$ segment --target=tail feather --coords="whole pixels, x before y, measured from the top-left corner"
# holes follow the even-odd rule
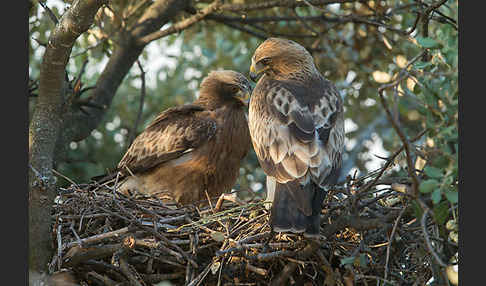
[[[325,191],[318,187],[312,182],[304,186],[297,184],[302,190],[298,191],[313,194],[307,198],[311,201],[307,202],[312,206],[312,213],[306,216],[299,204],[299,202],[294,199],[292,194],[296,194],[295,190],[289,190],[290,186],[295,188],[296,184],[289,185],[276,182],[273,194],[273,202],[270,214],[270,225],[275,232],[284,232],[303,233],[307,236],[319,236],[320,219],[320,215],[322,207],[322,203],[326,195]]]

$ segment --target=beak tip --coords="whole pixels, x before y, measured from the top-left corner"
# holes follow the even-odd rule
[[[257,78],[258,78],[258,74],[254,73],[255,72],[250,72],[249,75],[250,79],[254,82],[256,82]]]

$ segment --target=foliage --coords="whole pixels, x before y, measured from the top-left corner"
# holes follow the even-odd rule
[[[435,221],[441,228],[441,233],[445,233],[445,222],[449,221],[457,225],[458,184],[459,177],[458,170],[458,102],[459,98],[458,81],[458,52],[457,31],[446,26],[436,30],[435,37],[427,38],[426,42],[418,42],[423,48],[425,44],[430,45],[432,60],[426,64],[418,62],[414,69],[418,71],[419,77],[417,77],[419,83],[414,92],[417,99],[420,103],[418,110],[421,117],[422,125],[428,130],[426,144],[422,147],[420,155],[426,162],[422,171],[425,179],[420,183],[420,190],[433,201]],[[448,236],[442,237],[457,243],[457,228],[451,230]],[[453,217],[449,216],[449,207],[453,209]]]
[[[443,1],[388,0],[384,1],[350,1],[346,3],[319,6],[310,4],[316,1],[300,1],[296,7],[277,7],[247,12],[227,12],[224,19],[214,15],[180,32],[152,42],[144,50],[139,60],[146,74],[146,93],[141,120],[134,133],[139,133],[158,113],[169,107],[190,102],[197,96],[197,88],[203,77],[212,69],[232,69],[247,73],[253,51],[266,36],[278,36],[290,38],[301,43],[309,49],[322,73],[336,84],[344,100],[346,124],[346,149],[340,183],[346,181],[346,176],[355,177],[365,176],[383,166],[385,159],[404,144],[388,120],[377,89],[404,76],[394,87],[385,90],[385,100],[409,141],[425,129],[425,134],[412,144],[412,161],[421,183],[418,187],[420,196],[431,208],[440,238],[447,243],[457,246],[458,160],[458,61],[457,0],[446,1],[425,21],[423,15],[432,6]],[[133,130],[140,104],[141,70],[134,64],[120,86],[100,125],[86,139],[70,143],[66,157],[57,163],[56,171],[78,183],[87,182],[93,176],[99,175],[114,167],[128,147],[129,136]],[[83,88],[94,86],[116,45],[114,36],[124,22],[134,24],[149,5],[150,1],[127,1],[113,1],[110,7],[102,8],[95,19],[96,24],[86,33],[80,36],[73,49],[67,68],[68,76],[71,80],[79,76],[87,59],[86,70],[80,75]],[[29,11],[29,85],[35,86],[47,40],[54,25],[44,9],[35,1]],[[265,176],[252,150],[242,164],[241,175],[235,188],[241,190],[244,196],[265,193]],[[410,177],[404,152],[395,159],[394,167],[387,171],[386,176],[397,178]],[[47,5],[59,19],[71,1],[45,1]],[[286,17],[293,20],[244,22],[248,18],[261,18]],[[32,88],[29,106],[31,112],[36,102],[36,89]],[[419,204],[413,203],[417,220],[423,216],[423,210]],[[198,9],[204,8],[209,1],[200,1],[194,6]],[[409,63],[426,48],[429,54]],[[227,2],[239,4],[262,3],[244,0]],[[356,262],[360,255],[341,262],[345,264]],[[59,186],[69,185],[68,181],[59,177]],[[451,250],[445,257],[451,257],[455,252]],[[89,97],[88,92],[80,96],[85,99]]]

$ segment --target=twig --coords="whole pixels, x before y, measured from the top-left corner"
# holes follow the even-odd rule
[[[74,86],[75,88],[73,96],[75,98],[79,98],[79,97],[81,94],[82,89],[81,88],[81,78],[85,71],[85,69],[89,60],[87,59],[85,59],[79,72],[77,76],[73,82],[74,82]],[[79,87],[77,90],[75,89],[78,87]]]
[[[341,216],[331,224],[327,225],[326,226],[321,234],[327,238],[334,234],[340,230],[346,227],[351,227],[357,230],[367,230],[371,229],[382,228],[384,224],[396,217],[397,213],[396,211],[391,211],[383,217],[374,219],[366,218],[351,216],[344,216],[346,215]]]
[[[136,61],[141,73],[140,78],[141,76],[141,90],[139,107],[136,119],[133,128],[131,129],[129,138],[127,146],[130,146],[135,138],[138,126],[140,122],[143,109],[146,92],[145,72],[139,60]]]
[[[96,270],[97,271],[102,272],[114,277],[116,280],[121,281],[125,281],[126,279],[124,275],[121,272],[120,268],[113,265],[100,260],[101,261],[95,260],[87,260],[83,262],[83,265],[88,266],[92,269]]]
[[[164,274],[141,274],[142,279],[146,282],[149,283],[157,283],[161,281],[168,280],[170,280],[178,278],[184,275],[184,272],[174,272],[176,273]]]
[[[405,147],[402,143],[402,147],[389,157],[387,162],[385,164],[380,170],[378,174],[373,180],[372,182],[368,183],[366,188],[364,188],[364,190],[359,192],[358,195],[362,193],[366,193],[371,187],[377,184],[377,183],[384,173],[391,165],[394,161],[397,156],[405,149]],[[419,139],[425,134],[427,130],[422,130],[417,136],[410,140],[410,142],[413,142]]]
[[[247,270],[255,273],[262,276],[266,276],[268,275],[268,271],[262,268],[251,265],[252,264],[247,263],[245,266],[246,271]]]
[[[379,276],[367,275],[365,275],[359,274],[355,276],[356,281],[357,280],[366,279],[373,279],[377,281],[381,281],[387,284],[394,285],[399,285],[399,284],[393,281],[387,280],[380,277]]]
[[[44,49],[47,45],[47,43],[40,40],[34,37],[31,38],[38,44],[38,45],[44,47]]]
[[[207,275],[208,274],[210,269],[213,264],[214,263],[209,263],[206,267],[195,279],[190,282],[187,286],[196,286],[200,285],[203,280]]]
[[[113,231],[104,233],[96,235],[82,239],[79,241],[75,241],[71,242],[66,245],[66,248],[70,248],[77,245],[85,245],[101,241],[102,240],[114,237],[118,237],[131,231],[130,227],[126,227]]]
[[[48,7],[47,6],[44,2],[45,1],[39,1],[39,3],[44,9],[47,13],[50,18],[54,23],[56,25],[58,24],[58,20],[57,18],[50,8]]]
[[[391,245],[393,241],[394,236],[399,222],[401,218],[408,206],[409,205],[405,205],[400,212],[396,220],[395,221],[393,228],[388,241],[386,253],[385,271],[384,280],[386,280],[388,275],[388,268],[390,253]]]
[[[53,173],[54,173],[59,176],[65,179],[69,182],[74,186],[78,187],[78,184],[76,183],[66,176],[60,173],[54,169],[52,169]]]
[[[295,8],[291,10],[294,15],[298,20],[298,21],[302,23],[302,25],[310,31],[312,32],[313,36],[319,36],[321,33],[317,31],[305,21],[305,19],[298,15],[298,14]]]
[[[348,157],[347,161],[345,161],[341,170],[341,174],[338,182],[342,182],[348,174],[354,165],[355,167],[355,161],[360,153],[366,145],[362,143],[367,140],[371,139],[371,136],[378,126],[382,125],[387,122],[386,114],[382,113],[374,119],[371,123],[367,124],[365,129],[359,133],[356,139],[356,143],[353,148],[353,149],[348,152]]]
[[[243,4],[239,4],[227,3],[221,6],[221,11],[240,12],[245,12],[266,9],[277,7],[288,7],[292,8],[296,7],[300,7],[308,5],[309,3],[313,5],[325,5],[337,3],[341,3],[356,2],[356,0],[307,0],[305,4],[303,1],[291,1],[274,0],[270,1],[260,1],[247,3]]]
[[[98,274],[98,273],[94,271],[91,271],[85,274],[91,279],[97,280],[100,283],[102,283],[102,285],[113,286],[115,286],[119,284],[115,281],[109,278],[105,275]]]
[[[288,284],[286,283],[290,275],[292,275],[296,268],[297,268],[298,264],[293,262],[289,262],[291,263],[286,264],[283,270],[280,272],[275,280],[271,281],[271,285],[273,286],[280,285],[284,285]],[[315,251],[319,248],[319,244],[316,240],[311,240],[307,246],[300,252],[298,252],[296,256],[301,259],[305,259],[315,253]]]
[[[250,260],[255,261],[261,261],[259,262],[269,261],[273,259],[285,257],[293,257],[300,253],[298,252],[300,251],[281,250],[272,252],[264,253],[259,253],[256,255],[244,255],[244,257]]]
[[[428,7],[423,14],[424,16],[422,19],[422,29],[423,35],[424,37],[428,37],[429,28],[430,14],[436,9],[443,5],[448,0],[440,0],[428,6]],[[426,62],[430,60],[430,58],[428,50],[425,50],[425,52],[422,57],[422,61]]]
[[[63,262],[65,266],[70,267],[75,267],[81,263],[88,260],[95,259],[105,258],[110,256],[122,247],[122,243],[118,243],[114,244],[109,244],[101,246],[94,246],[89,248],[85,248],[78,246],[71,248],[66,254]]]
[[[57,254],[57,262],[58,270],[62,269],[61,268],[62,260],[62,251],[63,249],[62,244],[61,231],[62,227],[62,223],[59,223],[57,230],[57,247],[58,245]]]
[[[105,42],[109,39],[110,39],[112,35],[109,35],[105,37],[99,41],[95,44],[86,48],[83,50],[77,53],[70,56],[70,58],[74,58],[84,54],[90,50],[91,50],[98,47],[99,45],[104,43]]]
[[[426,223],[427,215],[430,210],[428,207],[427,208],[423,202],[422,203],[425,207],[424,212],[421,219],[421,225],[427,247],[429,251],[432,255],[438,264],[443,267],[447,267],[447,263],[446,265],[434,250],[431,244],[431,243],[426,227]]]
[[[211,17],[206,17],[210,20],[214,20],[234,29],[239,30],[262,40],[267,38],[267,34],[258,33],[243,26],[239,25],[226,21]]]
[[[422,51],[422,52],[411,60],[407,65],[400,73],[400,76],[394,81],[390,83],[383,85],[379,87],[378,91],[380,98],[381,103],[385,110],[388,118],[396,132],[400,138],[403,144],[406,154],[408,170],[409,175],[412,179],[412,185],[413,193],[417,198],[418,192],[419,181],[417,176],[412,162],[410,141],[409,141],[399,125],[399,122],[395,121],[393,114],[392,114],[384,97],[383,93],[385,89],[392,87],[400,83],[404,79],[409,75],[403,72],[405,70],[424,55],[426,51]]]
[[[129,280],[131,285],[136,286],[143,286],[145,283],[142,284],[137,278],[136,276],[130,268],[131,268],[129,264],[127,263],[125,258],[124,257],[120,257],[120,268],[122,272]]]
[[[166,29],[157,31],[138,39],[139,44],[145,45],[155,40],[159,39],[168,35],[180,32],[185,29],[189,28],[189,27],[205,18],[208,15],[214,12],[220,8],[222,4],[222,0],[215,0],[215,1],[194,15],[186,19],[176,23]]]
[[[72,221],[70,227],[71,230],[73,234],[74,234],[77,241],[79,245],[82,245],[81,239],[77,233],[74,228],[74,221]],[[81,228],[81,224],[82,218],[80,222],[80,226]]]

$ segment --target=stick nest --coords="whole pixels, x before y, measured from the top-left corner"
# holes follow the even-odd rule
[[[321,217],[321,238],[308,240],[299,234],[272,233],[268,224],[268,212],[261,198],[248,199],[244,203],[224,202],[218,212],[214,210],[215,200],[204,206],[190,206],[178,207],[151,197],[128,197],[115,191],[114,184],[107,183],[100,185],[96,183],[80,185],[74,184],[67,188],[62,188],[54,206],[52,233],[55,251],[49,266],[51,273],[70,272],[81,285],[318,285],[366,285],[387,282],[391,285],[403,285],[417,281],[425,282],[432,277],[428,266],[430,259],[421,243],[422,239],[420,225],[407,208],[409,201],[403,192],[391,186],[401,180],[391,182],[367,181],[363,179],[350,181],[329,191]],[[374,186],[379,183],[390,186],[378,195]]]

